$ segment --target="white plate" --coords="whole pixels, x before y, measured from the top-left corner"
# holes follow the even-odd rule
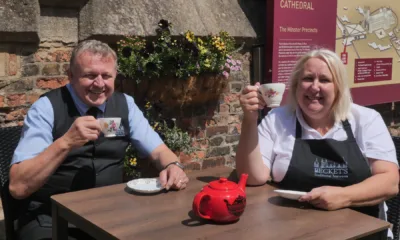
[[[293,200],[297,200],[302,196],[306,195],[308,193],[306,192],[295,191],[289,190],[274,190],[278,195],[284,198],[290,199]]]
[[[140,179],[135,179],[128,182],[127,181],[127,186],[131,189],[137,192],[144,193],[153,193],[161,191],[163,188],[160,182],[159,178],[138,178]]]

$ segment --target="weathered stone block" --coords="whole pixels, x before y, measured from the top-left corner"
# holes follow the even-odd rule
[[[209,145],[208,142],[208,140],[204,139],[201,140],[193,141],[192,145],[194,148],[201,149],[207,149]]]
[[[201,169],[201,166],[199,162],[190,162],[188,163],[184,163],[185,168],[185,172],[189,172],[199,170]]]
[[[210,140],[210,146],[220,146],[221,144],[224,140],[222,137],[218,136],[216,137],[215,137],[211,139]]]
[[[222,156],[227,155],[230,153],[230,148],[229,146],[225,146],[223,147],[218,147],[212,148],[208,151],[207,156],[208,157]]]
[[[38,94],[30,94],[26,96],[26,103],[28,104],[32,104],[39,99],[40,95]]]
[[[8,75],[11,76],[15,76],[17,73],[18,69],[19,65],[18,67],[18,62],[17,55],[15,54],[9,54],[8,65]]]
[[[233,93],[239,93],[241,92],[243,87],[243,83],[241,82],[232,82],[234,83],[230,83],[230,88]]]
[[[31,55],[21,57],[22,65],[30,64],[35,62],[34,54],[29,54]]]
[[[242,111],[241,105],[238,103],[233,103],[232,105],[231,103],[230,112],[231,113],[241,113]]]
[[[228,129],[228,126],[213,126],[215,127],[210,127],[206,128],[206,135],[208,138],[216,135],[221,134],[227,133]]]
[[[229,125],[229,129],[228,133],[231,134],[240,134],[241,132],[241,124],[239,123],[233,123],[235,124],[231,124]]]
[[[193,159],[202,159],[206,156],[206,152],[204,151],[197,151],[193,153],[192,156]]]
[[[240,137],[240,135],[228,135],[227,137],[226,135],[225,142],[227,143],[231,143],[239,141]]]
[[[1,52],[0,53],[0,77],[3,77],[7,75],[7,70],[6,72],[7,66],[7,53]]]
[[[39,3],[36,1],[26,1],[4,0],[0,2],[0,41],[11,42],[38,42],[38,18],[40,10],[39,9]]]
[[[229,105],[227,104],[220,104],[219,108],[219,112],[222,113],[228,113],[229,111]]]
[[[19,79],[21,80],[17,80],[9,81],[7,85],[1,90],[7,93],[20,93],[29,91],[33,89],[34,85],[33,80],[31,79]]]
[[[172,35],[177,35],[190,29],[197,35],[203,36],[218,33],[221,29],[225,30],[233,36],[238,36],[253,39],[257,37],[252,25],[249,21],[242,9],[239,2],[235,0],[222,1],[208,0],[197,1],[175,0],[166,0],[162,1],[154,0],[136,0],[133,5],[131,0],[119,0],[117,4],[111,1],[95,0],[90,0],[82,9],[80,13],[79,30],[79,40],[87,39],[92,36],[104,35],[111,36],[136,35],[155,35],[155,30],[160,19],[167,19],[174,24]]]
[[[57,64],[48,64],[44,66],[42,70],[42,75],[48,76],[59,75],[60,75],[60,66]]]
[[[210,158],[207,158],[203,160],[202,169],[214,168],[215,167],[224,166],[225,162],[225,158],[223,157],[214,157]]]
[[[236,144],[231,146],[232,150],[232,152],[236,153],[238,145]]]
[[[27,111],[27,109],[15,109],[17,110],[12,110],[8,113],[7,114],[5,118],[5,121],[12,121],[19,120],[23,120],[25,115],[26,115]]]
[[[25,104],[26,100],[26,95],[24,94],[12,94],[7,96],[7,104],[9,107],[13,107]]]
[[[68,79],[69,78],[61,77],[57,77],[53,78],[39,78],[36,83],[36,86],[43,89],[53,89],[61,87],[65,85],[69,82]]]
[[[78,40],[78,11],[79,10],[75,9],[41,8],[41,14],[39,23],[40,25],[39,32],[40,40],[49,42],[60,41],[66,43],[76,43]]]
[[[30,76],[34,76],[38,75],[39,71],[39,67],[37,65],[33,64],[28,64],[30,65],[24,65],[22,68],[22,76],[25,77]]]
[[[63,64],[62,67],[62,74],[67,75],[68,75],[68,71],[69,71],[70,64]]]
[[[186,163],[191,161],[192,158],[191,155],[183,153],[182,151],[179,155],[179,158],[182,163]]]

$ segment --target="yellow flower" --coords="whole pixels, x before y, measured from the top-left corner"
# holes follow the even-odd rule
[[[136,166],[137,164],[137,159],[135,158],[131,158],[129,161],[130,165],[132,166]]]
[[[204,65],[204,66],[208,68],[211,67],[210,60],[208,59],[206,59]]]
[[[148,101],[145,105],[146,110],[147,109],[151,108],[151,103],[149,102]]]
[[[204,42],[200,39],[202,38],[198,38],[197,40],[200,45],[204,44],[202,43]]]
[[[189,42],[193,42],[194,37],[194,33],[190,31],[187,31],[185,35],[186,38]]]
[[[203,55],[209,51],[203,46],[199,46],[200,54]]]

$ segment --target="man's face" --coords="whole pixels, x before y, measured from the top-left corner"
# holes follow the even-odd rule
[[[104,57],[99,54],[95,54],[86,51],[79,54],[76,58],[75,65],[70,68],[70,81],[72,86],[80,99],[89,106],[99,106],[105,102],[112,94],[114,90],[114,83],[116,76],[116,61],[111,55]]]

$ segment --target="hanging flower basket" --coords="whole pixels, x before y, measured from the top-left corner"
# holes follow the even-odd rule
[[[134,86],[133,96],[137,99],[142,99],[146,98],[150,101],[157,102],[173,107],[178,106],[201,104],[217,98],[223,91],[227,84],[230,72],[241,70],[241,62],[232,58],[232,53],[236,51],[234,38],[224,31],[219,32],[218,34],[205,36],[196,36],[192,31],[187,31],[183,34],[176,36],[171,36],[171,23],[165,20],[160,20],[156,32],[157,34],[156,39],[148,39],[137,36],[128,36],[118,42],[118,48],[119,70],[120,74],[133,83],[127,83]],[[132,92],[125,87],[126,83],[123,88],[123,92]]]
[[[140,100],[145,98],[152,102],[157,102],[165,106],[172,107],[181,107],[189,105],[196,105],[205,103],[213,100],[217,100],[226,87],[227,85],[227,80],[223,75],[204,74],[197,76],[192,76],[184,80],[173,77],[166,77],[161,80],[152,80],[140,82],[134,92],[134,93]]]

